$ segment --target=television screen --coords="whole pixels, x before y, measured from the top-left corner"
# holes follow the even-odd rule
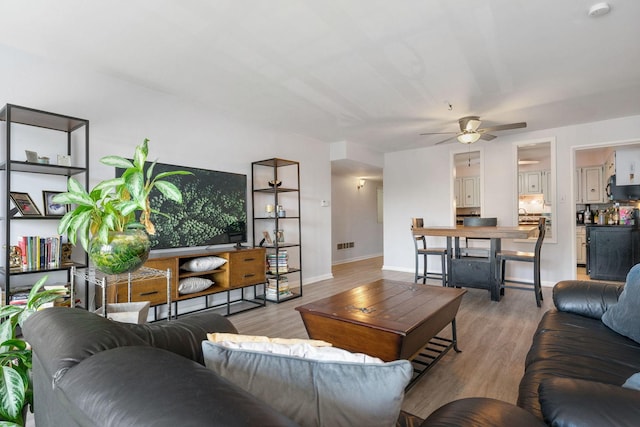
[[[182,191],[183,203],[179,204],[166,198],[157,189],[153,190],[150,196],[151,207],[167,215],[152,214],[151,219],[156,228],[156,234],[149,236],[152,243],[152,249],[160,249],[240,243],[247,241],[247,175],[157,163],[154,168],[154,176],[162,172],[181,170],[192,172],[194,175],[177,175],[164,178],[177,186]],[[120,176],[124,170],[118,168],[115,175]],[[147,166],[152,164],[148,161]]]

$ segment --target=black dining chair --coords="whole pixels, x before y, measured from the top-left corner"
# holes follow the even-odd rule
[[[467,237],[465,240],[465,247],[460,249],[461,256],[474,257],[489,257],[489,253],[490,249],[486,247],[473,247],[469,246],[469,243],[474,242],[490,241],[490,239],[484,238]],[[463,226],[468,227],[480,227],[497,226],[497,217],[465,217],[463,220]]]
[[[546,218],[540,218],[538,225],[538,235],[535,246],[534,252],[510,251],[500,251],[497,255],[497,259],[499,266],[499,278],[501,289],[501,294],[504,294],[504,289],[509,288],[533,291],[535,292],[537,306],[541,308],[541,303],[543,296],[541,289],[540,268],[540,258],[541,250],[546,230]],[[508,280],[505,277],[506,261],[528,262],[533,264],[533,282],[526,281]],[[507,283],[511,283],[516,285],[507,285]]]
[[[446,266],[447,250],[446,248],[428,247],[426,243],[426,239],[424,235],[412,235],[415,248],[415,273],[414,282],[417,283],[421,278],[423,284],[426,284],[426,279],[430,278],[435,279],[440,279],[443,287],[447,286]],[[441,263],[441,273],[433,272],[428,272],[428,256],[439,256]],[[412,228],[422,228],[424,223],[423,218],[412,218]],[[420,274],[420,260],[422,257],[422,271]]]

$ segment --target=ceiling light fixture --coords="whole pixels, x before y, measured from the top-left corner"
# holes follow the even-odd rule
[[[479,140],[481,135],[480,133],[474,132],[466,132],[457,136],[458,141],[464,144],[471,144]]]
[[[610,12],[610,8],[611,9],[609,4],[605,2],[602,2],[595,4],[589,8],[588,15],[592,17],[596,17],[605,15]]]

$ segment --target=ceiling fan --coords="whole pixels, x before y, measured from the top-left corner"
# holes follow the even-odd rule
[[[471,144],[481,139],[488,141],[495,139],[497,137],[488,133],[490,132],[523,128],[527,126],[526,122],[522,122],[500,125],[492,126],[484,128],[480,128],[481,121],[478,116],[469,116],[459,119],[458,121],[460,128],[460,132],[445,132],[423,133],[419,135],[455,134],[455,135],[434,144],[437,145],[448,142],[456,137],[459,142],[466,144]]]

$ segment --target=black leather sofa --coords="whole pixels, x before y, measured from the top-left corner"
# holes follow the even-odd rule
[[[525,371],[520,383],[517,406],[491,399],[483,398],[460,399],[443,406],[430,415],[421,426],[529,426],[542,425],[565,426],[640,426],[640,391],[621,387],[631,375],[640,372],[640,344],[615,332],[604,325],[600,319],[609,306],[617,302],[624,286],[600,282],[578,281],[561,281],[554,287],[553,298],[556,309],[545,313],[534,335],[532,344],[525,361]]]
[[[209,312],[183,317],[178,320],[141,325],[117,323],[83,310],[55,307],[35,313],[24,323],[23,334],[33,349],[34,414],[37,427],[106,426],[166,427],[185,426],[292,426],[297,425],[273,409],[267,404],[227,381],[202,365],[203,361],[201,342],[206,339],[206,332],[238,332],[226,318]]]

